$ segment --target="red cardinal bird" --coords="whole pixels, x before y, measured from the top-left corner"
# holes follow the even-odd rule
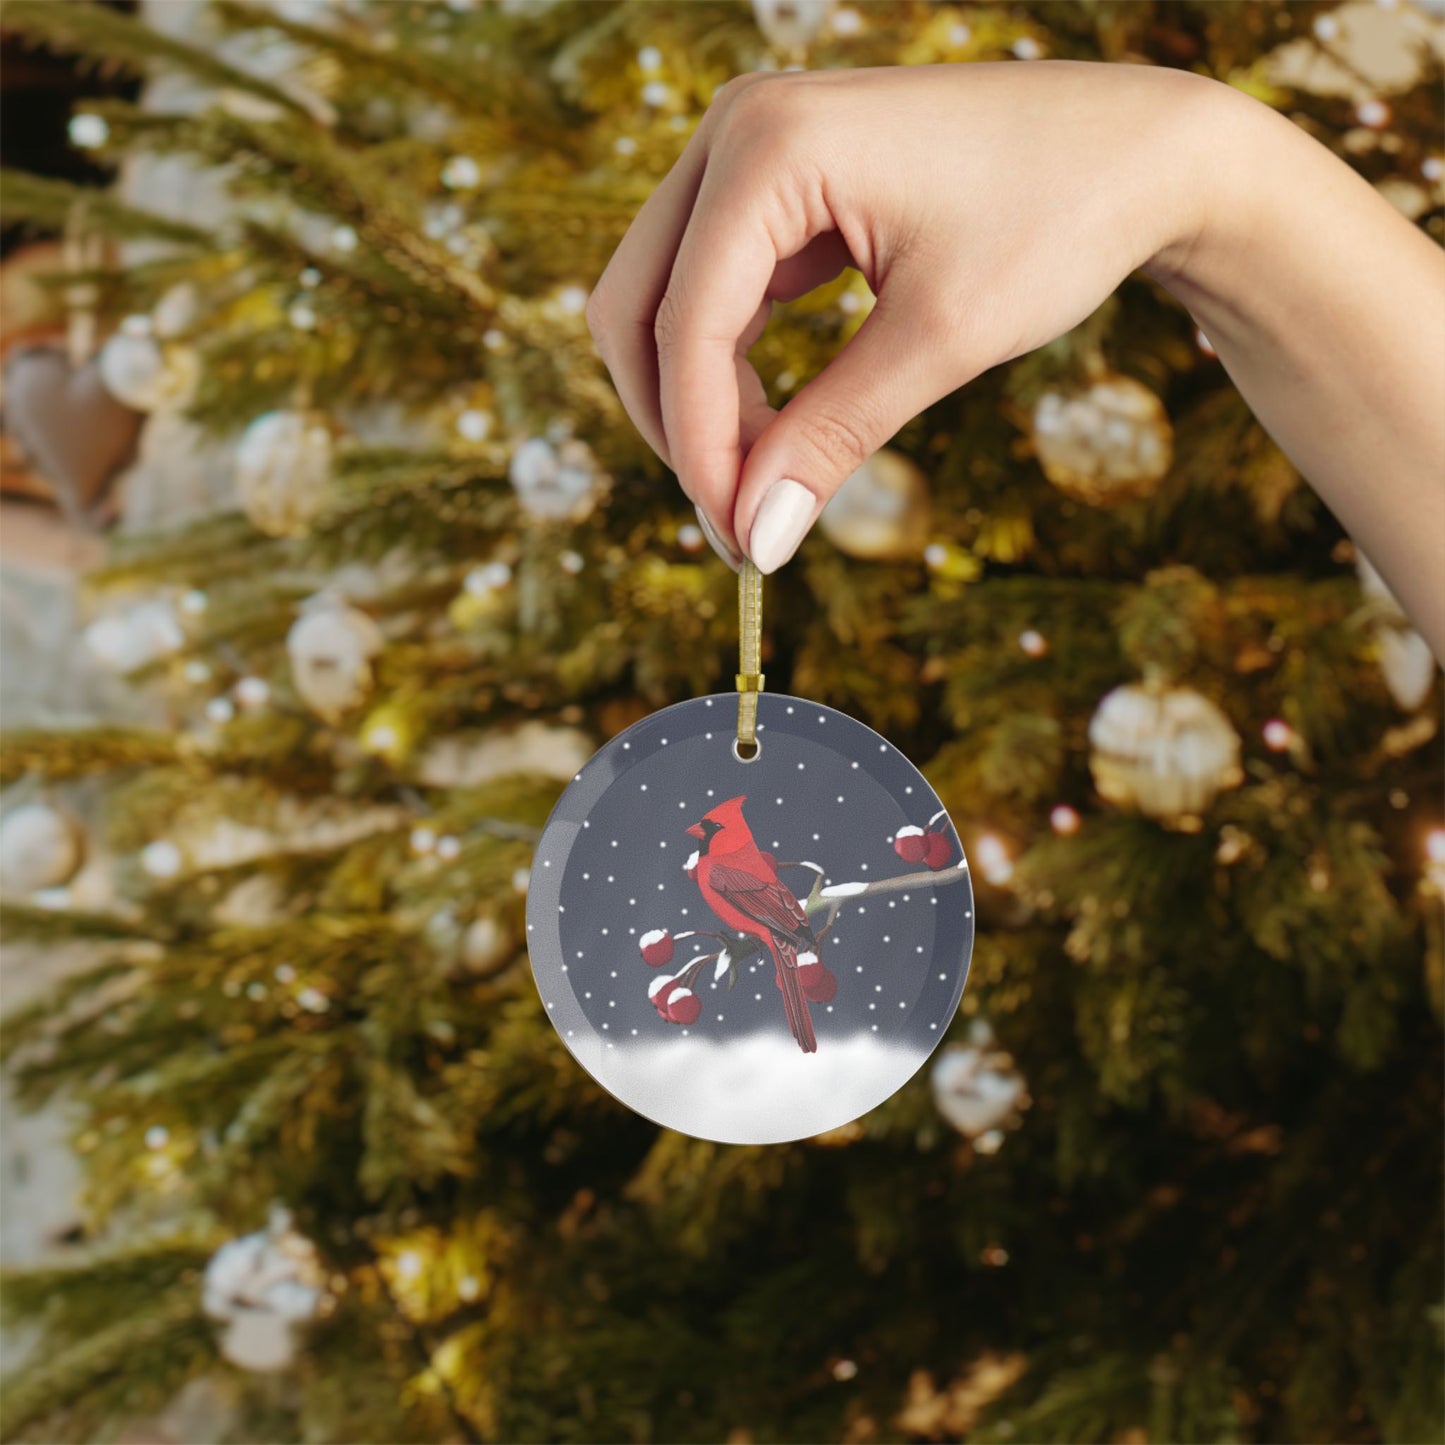
[[[818,955],[818,945],[806,913],[798,900],[779,879],[773,857],[759,849],[741,810],[746,797],[739,796],[718,805],[685,831],[700,842],[699,857],[693,875],[707,904],[727,927],[763,941],[774,958],[790,1030],[805,1054],[817,1051],[817,1044],[808,1004],[798,976],[799,953]]]

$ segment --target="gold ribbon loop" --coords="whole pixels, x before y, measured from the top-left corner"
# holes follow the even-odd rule
[[[761,671],[762,593],[762,575],[750,560],[744,560],[739,576],[739,617],[740,659],[736,685],[739,697],[738,704],[737,742],[739,749],[752,756],[757,745],[756,728],[758,697],[765,683]]]

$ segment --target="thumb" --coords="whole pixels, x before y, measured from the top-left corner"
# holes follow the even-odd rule
[[[969,378],[960,356],[959,334],[944,325],[935,299],[907,305],[890,286],[853,339],[831,363],[776,415],[758,436],[743,465],[733,522],[735,533],[762,574],[772,573],[793,555],[822,510],[847,477],[915,415]]]

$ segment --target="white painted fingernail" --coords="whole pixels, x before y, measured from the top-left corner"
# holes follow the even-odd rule
[[[713,550],[735,572],[740,571],[742,560],[739,554],[727,545],[700,507],[695,507],[699,526]]]
[[[753,562],[762,574],[770,574],[791,558],[810,528],[819,509],[816,497],[807,487],[792,479],[785,478],[774,482],[765,495],[753,522],[749,538],[749,549]]]

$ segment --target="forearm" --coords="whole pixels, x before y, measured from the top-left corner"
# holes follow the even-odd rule
[[[1221,89],[1202,167],[1205,193],[1196,225],[1145,268],[1188,307],[1254,413],[1374,562],[1438,657],[1445,656],[1445,255],[1348,167],[1286,120],[1245,97]]]

